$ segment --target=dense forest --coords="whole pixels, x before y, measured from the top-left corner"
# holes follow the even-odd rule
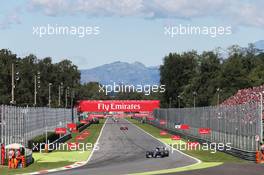
[[[50,103],[51,107],[70,107],[73,101],[73,105],[77,100],[84,99],[159,99],[161,100],[162,107],[184,107],[203,106],[216,105],[232,95],[240,89],[264,84],[264,55],[263,51],[258,50],[251,44],[245,48],[235,45],[230,47],[225,53],[221,52],[217,49],[213,51],[206,51],[202,53],[191,51],[180,53],[170,53],[163,58],[163,63],[160,67],[160,83],[166,86],[166,93],[159,94],[155,93],[148,96],[140,93],[120,93],[109,96],[99,92],[98,88],[99,84],[95,82],[84,84],[80,84],[80,72],[77,66],[67,59],[61,61],[57,63],[53,63],[50,57],[39,59],[32,54],[22,58],[13,53],[9,50],[5,49],[0,50],[0,104],[9,104],[12,99],[11,95],[12,83],[12,66],[14,74],[14,96],[15,104],[21,106],[34,106],[35,100],[34,96],[36,88],[36,106],[48,106],[49,102],[49,93],[50,95]]]
[[[248,87],[257,86],[264,84],[264,53],[256,48],[251,43],[247,48],[240,47],[236,45],[229,47],[225,53],[222,53],[218,51],[207,51],[199,54],[195,51],[180,53],[171,53],[166,56],[163,61],[163,65],[160,66],[161,84],[166,84],[166,92],[162,96],[162,105],[165,107],[182,107],[203,106],[216,105],[227,98],[234,94],[237,90]]]
[[[48,106],[49,102],[49,89],[50,91],[50,97],[51,107],[70,107],[73,99],[73,105],[76,100],[84,98],[103,98],[103,94],[100,96],[94,88],[98,87],[98,83],[93,83],[82,85],[80,83],[80,73],[76,65],[74,65],[71,61],[66,59],[54,64],[51,57],[40,59],[31,54],[23,58],[21,58],[11,52],[10,50],[2,49],[0,52],[0,104],[10,104],[12,99],[11,95],[12,87],[12,66],[14,71],[14,100],[16,105],[21,106],[33,106],[35,102],[34,98],[35,88],[37,93],[36,104],[35,106]]]

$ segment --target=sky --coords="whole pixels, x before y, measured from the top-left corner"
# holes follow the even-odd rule
[[[56,62],[66,58],[69,59],[81,69],[85,69],[117,61],[133,62],[138,61],[148,66],[154,66],[162,64],[162,58],[170,52],[181,52],[193,50],[201,51],[214,49],[218,47],[226,48],[234,44],[238,44],[242,46],[264,39],[264,12],[262,8],[264,4],[263,0],[199,0],[177,0],[75,0],[7,0],[9,1],[0,0],[0,48],[7,48],[22,57],[32,53],[39,58],[50,57]],[[49,26],[57,27],[55,26],[99,28],[99,33],[95,34],[93,33],[80,38],[78,35],[45,35],[41,37],[33,32],[38,28]],[[177,34],[172,36],[165,32],[172,27],[179,29],[179,26],[190,26],[202,28],[218,27],[231,27],[231,34],[223,34],[213,37],[207,34]]]

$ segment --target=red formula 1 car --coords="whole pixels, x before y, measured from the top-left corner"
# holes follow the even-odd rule
[[[120,127],[120,130],[128,130],[128,127],[127,126],[124,126]]]

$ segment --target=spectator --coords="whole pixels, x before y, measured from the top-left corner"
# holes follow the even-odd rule
[[[238,90],[236,94],[225,100],[222,104],[223,105],[234,105],[250,103],[255,102],[260,102],[260,92],[261,94],[264,90],[264,85],[261,86],[249,88]],[[264,97],[264,94],[263,95]]]
[[[21,161],[21,154],[19,148],[18,151],[17,149],[15,153],[14,164],[14,168],[17,168],[19,164]]]
[[[13,149],[10,149],[8,153],[8,167],[10,168],[14,168],[14,163],[15,153]]]

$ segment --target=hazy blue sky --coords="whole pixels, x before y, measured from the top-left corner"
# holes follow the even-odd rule
[[[260,0],[235,0],[231,1],[227,0],[199,0],[152,0],[40,0],[23,0],[17,1],[13,0],[5,1],[2,0],[0,4],[0,48],[9,48],[20,56],[24,56],[30,53],[34,54],[41,58],[48,56],[52,57],[56,61],[66,58],[70,59],[81,68],[88,68],[115,61],[125,61],[130,62],[139,61],[149,66],[157,65],[162,63],[162,58],[170,52],[180,52],[194,49],[200,51],[212,49],[219,46],[224,48],[233,44],[237,44],[245,46],[249,43],[264,39],[264,3]],[[33,34],[33,26],[47,26],[48,24],[52,25],[71,26],[100,26],[100,34],[95,36],[87,36],[83,38],[79,38],[76,36],[45,36],[41,38]],[[172,25],[176,26],[181,25],[201,26],[232,26],[232,35],[220,36],[214,38],[207,35],[188,35],[178,36],[171,38],[164,34],[164,26]]]

